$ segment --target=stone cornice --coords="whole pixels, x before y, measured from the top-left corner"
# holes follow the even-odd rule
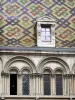
[[[70,53],[74,52],[75,54],[75,48],[63,48],[49,47],[36,47],[38,46],[32,47],[18,47],[14,46],[16,47],[10,46],[12,47],[8,46],[0,46],[0,52],[3,51],[16,51],[14,52],[20,51],[24,51],[22,52],[27,51],[36,51],[40,52],[38,51],[43,52],[41,51],[46,52],[72,52]]]

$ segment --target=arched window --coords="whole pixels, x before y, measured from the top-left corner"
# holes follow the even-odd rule
[[[63,78],[62,77],[63,71],[59,69],[57,70],[56,71],[56,95],[63,95]]]
[[[17,95],[17,72],[18,74],[17,70],[13,69],[11,69],[10,72],[10,95]]]
[[[43,78],[44,84],[44,95],[50,95],[51,93],[51,75],[49,74],[51,74],[50,70],[46,69],[45,71],[44,69],[44,80]]]
[[[22,75],[22,94],[25,95],[29,95],[29,72],[30,74],[29,70],[23,70]]]

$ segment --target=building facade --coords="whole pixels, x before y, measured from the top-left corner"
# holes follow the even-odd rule
[[[0,78],[0,89],[1,99],[8,100],[15,100],[19,99],[26,100],[36,100],[34,99],[43,100],[62,100],[60,99],[67,100],[74,100],[75,98],[75,52],[74,50],[70,51],[71,50],[67,51],[65,50],[63,51],[58,49],[59,51],[58,53],[57,48],[55,51],[51,51],[51,50],[47,52],[45,51],[39,51],[41,50],[35,51],[37,50],[30,51],[26,50],[27,51],[16,51],[18,52],[12,51],[7,51],[1,52],[0,65],[1,65],[0,70],[1,75]],[[31,50],[31,48],[29,49]]]
[[[0,99],[3,100],[75,100],[75,35],[74,8],[75,4],[74,0],[1,0],[0,3],[0,55]]]

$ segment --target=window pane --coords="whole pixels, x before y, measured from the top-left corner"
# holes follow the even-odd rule
[[[50,32],[50,28],[46,28],[46,32]]]
[[[45,34],[46,35],[44,31],[43,33],[42,31],[41,36],[44,36],[45,38]]]
[[[45,32],[45,28],[42,28],[41,31],[44,32]]]
[[[62,74],[57,74],[56,77],[56,95],[63,95],[63,91],[62,80]]]
[[[46,36],[50,36],[50,32],[46,32]]]
[[[42,41],[46,41],[45,37],[43,35],[41,38]]]
[[[44,95],[50,95],[50,75],[44,75]]]
[[[50,31],[51,25],[43,25],[42,23],[41,28],[42,26],[41,31],[41,38],[42,42],[50,42],[51,40],[51,35]]]
[[[46,38],[46,41],[50,41],[50,37],[48,35]]]
[[[22,89],[23,95],[29,95],[29,75],[28,74],[24,74],[23,76],[22,74],[22,78],[23,88]]]

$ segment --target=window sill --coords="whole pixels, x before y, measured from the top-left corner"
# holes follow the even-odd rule
[[[7,95],[3,98],[10,99],[16,99],[14,98],[19,99],[17,98],[21,99],[25,98],[26,99],[35,99],[35,96],[25,95]]]
[[[23,98],[21,99],[26,98],[24,99],[28,98],[26,99],[30,98],[31,99],[40,98],[40,99],[47,98],[75,98],[75,95],[70,95],[72,96],[66,95],[67,96],[63,95],[57,96],[56,95],[52,96],[53,95],[47,96],[36,96],[26,95],[22,96],[24,95],[17,96],[19,95],[8,95],[3,97],[9,99],[9,98],[12,99],[17,98],[15,99],[20,98],[20,99]]]
[[[75,98],[75,96],[67,96],[69,95],[66,96],[62,95],[58,96],[54,96],[50,95],[52,96],[41,96],[38,98],[42,99],[46,98],[44,99],[48,98],[46,99],[53,98],[63,98],[61,99],[66,98],[72,98],[70,97]]]

